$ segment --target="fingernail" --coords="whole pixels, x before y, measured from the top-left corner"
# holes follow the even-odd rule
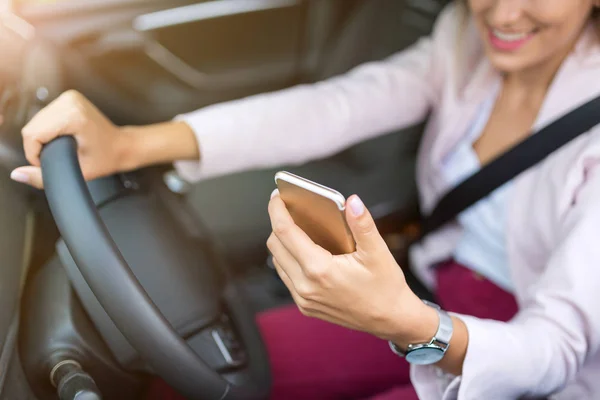
[[[15,170],[11,172],[10,177],[12,180],[23,183],[27,183],[29,180],[29,176],[26,174],[22,172]]]
[[[365,207],[363,203],[359,197],[358,196],[354,196],[349,200],[349,205],[353,214],[354,215],[358,217],[359,217],[364,213]]]
[[[278,189],[275,189],[271,194],[270,198],[272,199],[273,198],[278,195],[279,195],[279,193]]]

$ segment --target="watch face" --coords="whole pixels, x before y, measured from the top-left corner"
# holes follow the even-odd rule
[[[422,348],[416,349],[409,352],[405,357],[408,362],[412,364],[419,365],[428,365],[436,363],[442,359],[444,355],[444,351],[440,348],[424,347]]]

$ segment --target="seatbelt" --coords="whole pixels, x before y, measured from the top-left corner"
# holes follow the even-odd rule
[[[422,219],[421,239],[452,221],[462,212],[484,198],[498,188],[540,162],[555,151],[579,136],[587,132],[600,123],[600,96],[599,96],[554,121],[498,157],[444,195],[430,214]]]

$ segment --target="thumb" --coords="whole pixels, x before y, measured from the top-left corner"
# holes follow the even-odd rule
[[[352,195],[347,201],[346,214],[346,218],[350,229],[356,242],[357,248],[357,252],[362,255],[368,255],[386,248],[386,244],[380,234],[371,215],[360,198],[356,195]]]
[[[12,171],[10,176],[12,180],[32,186],[41,190],[43,187],[41,168],[33,166],[25,166],[23,167],[19,167]]]

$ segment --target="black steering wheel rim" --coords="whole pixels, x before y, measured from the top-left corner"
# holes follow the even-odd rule
[[[250,372],[254,382],[241,386],[233,385],[206,364],[178,334],[152,301],[131,270],[100,217],[82,174],[77,155],[77,145],[73,136],[63,136],[52,141],[43,148],[40,156],[46,196],[56,224],[67,247],[88,285],[114,324],[150,367],[170,385],[190,399],[249,399],[266,397],[270,381],[270,373],[265,349],[252,314],[238,290],[231,284],[227,286],[224,295],[244,343],[254,343],[247,350],[250,361]]]

